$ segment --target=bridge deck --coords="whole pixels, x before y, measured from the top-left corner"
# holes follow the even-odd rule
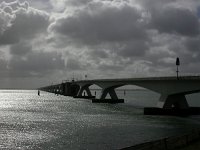
[[[177,76],[176,78],[176,76],[170,76],[166,77],[151,77],[135,78],[124,78],[108,79],[99,79],[83,80],[79,80],[74,82],[88,82],[95,81],[106,82],[121,81],[150,81],[163,80],[161,81],[166,80],[164,81],[171,80],[169,81],[173,80],[177,80]],[[200,76],[179,76],[178,80],[179,79],[180,80],[199,80],[200,82]]]

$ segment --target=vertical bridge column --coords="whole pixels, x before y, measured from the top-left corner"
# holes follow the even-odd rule
[[[195,113],[199,114],[200,110],[198,109],[194,109],[190,107],[189,106],[185,97],[185,94],[183,93],[179,93],[177,94],[173,94],[169,95],[163,94],[161,95],[159,101],[157,105],[159,107],[155,108],[156,107],[150,108],[144,108],[144,114],[149,115],[189,115]]]
[[[90,85],[91,87],[91,84],[88,84],[84,85],[79,85],[80,87],[80,89],[76,97],[75,95],[74,98],[84,98],[89,99],[94,98],[96,97],[92,95],[90,90],[89,87]],[[87,95],[83,94],[86,92]]]
[[[92,99],[92,102],[95,103],[124,103],[124,99],[118,99],[118,97],[115,91],[115,87],[116,88],[118,87],[112,86],[110,87],[103,87],[102,90],[100,97],[100,99]],[[106,96],[109,94],[111,98],[112,99],[106,99]]]
[[[158,103],[158,107],[166,109],[174,108],[179,109],[188,109],[189,107],[189,106],[185,97],[185,94],[181,93],[177,94],[165,95],[164,94],[160,96],[159,102]]]

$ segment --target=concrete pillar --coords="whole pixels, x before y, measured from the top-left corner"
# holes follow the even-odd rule
[[[71,82],[65,82],[67,83],[63,83],[63,95],[66,96],[72,96],[71,89]]]
[[[104,88],[103,87],[102,92],[99,99],[92,99],[92,102],[95,103],[124,103],[124,99],[118,99],[118,97],[115,91],[115,88],[117,87],[106,87],[108,88]],[[112,99],[106,99],[106,96],[109,94],[111,98]]]
[[[118,97],[116,93],[114,88],[112,87],[108,88],[106,88],[102,89],[102,93],[100,97],[100,100],[103,100],[107,98],[105,97],[109,94],[112,100],[118,100]]]
[[[184,94],[180,94],[164,95],[165,94],[161,95],[158,103],[158,107],[161,108],[169,109],[170,108],[184,109],[188,109],[189,107],[189,106],[186,99]]]
[[[88,96],[92,96],[91,92],[89,88],[89,86],[85,85],[87,86],[81,86],[77,96],[83,96],[83,92],[86,91],[87,95]]]
[[[66,91],[65,87],[65,83],[62,83],[61,86],[61,95],[65,95],[65,89]]]

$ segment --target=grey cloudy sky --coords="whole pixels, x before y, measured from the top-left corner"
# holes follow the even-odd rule
[[[77,78],[83,78],[86,73],[89,78],[115,78],[149,76],[158,76],[175,75],[176,68],[175,63],[176,57],[180,57],[181,63],[180,72],[185,75],[200,74],[199,66],[200,64],[200,1],[198,0],[104,0],[17,0],[0,0],[0,88],[34,88],[72,78],[73,74]]]

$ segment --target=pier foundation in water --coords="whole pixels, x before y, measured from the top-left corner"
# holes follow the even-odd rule
[[[114,100],[116,99],[92,99],[92,103],[113,103],[111,104],[120,103],[124,103],[124,99],[120,99]]]
[[[151,107],[148,107],[144,108],[144,115],[167,115],[182,116],[196,115],[200,115],[200,107],[190,107],[186,109],[168,108],[170,109],[161,108]]]

